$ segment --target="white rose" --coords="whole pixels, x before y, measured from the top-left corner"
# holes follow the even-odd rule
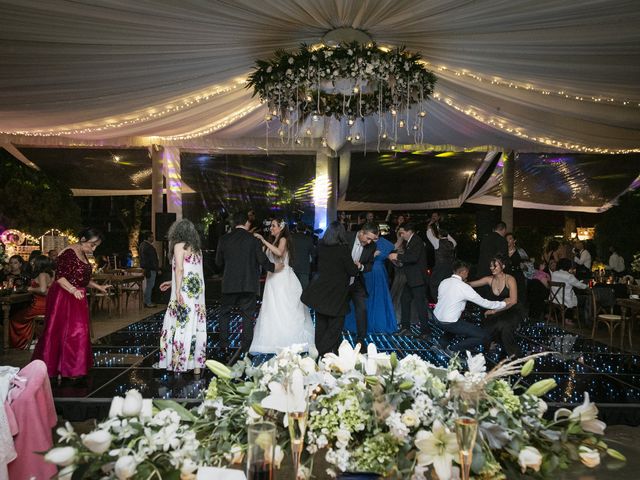
[[[63,447],[54,448],[48,452],[45,456],[45,461],[61,466],[66,466],[70,465],[74,462],[77,452],[75,448],[69,446]]]
[[[83,444],[92,452],[97,454],[101,454],[107,451],[111,445],[112,437],[110,433],[104,430],[97,430],[87,434],[81,436]]]
[[[521,450],[518,456],[518,461],[521,468],[522,473],[526,472],[527,467],[537,472],[540,470],[542,460],[542,456],[536,448],[532,446],[528,446]]]
[[[137,463],[133,456],[127,455],[119,458],[116,463],[114,468],[116,477],[120,480],[125,480],[130,478],[136,473]]]
[[[137,416],[141,412],[142,408],[142,395],[136,390],[132,390],[127,391],[122,407],[122,415],[127,416]]]
[[[336,433],[336,440],[346,446],[350,440],[351,438],[351,434],[348,430],[344,429],[339,429]]]
[[[417,414],[413,410],[409,409],[402,414],[401,419],[402,423],[408,427],[412,427],[416,426],[419,422],[419,419]]]
[[[122,415],[122,409],[124,401],[123,397],[116,396],[112,400],[108,416],[111,418]]]
[[[596,450],[591,449],[583,445],[579,447],[579,455],[581,462],[585,465],[590,468],[594,468],[600,464],[600,453]]]

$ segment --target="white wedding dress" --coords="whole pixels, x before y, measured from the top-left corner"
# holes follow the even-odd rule
[[[297,344],[303,345],[302,350],[307,352],[309,347],[314,344],[314,329],[309,310],[300,300],[302,289],[300,282],[289,264],[287,251],[282,259],[278,259],[271,251],[266,251],[268,258],[273,262],[283,261],[285,267],[280,272],[267,274],[261,308],[256,322],[253,341],[249,350],[252,353],[278,353],[281,349]]]

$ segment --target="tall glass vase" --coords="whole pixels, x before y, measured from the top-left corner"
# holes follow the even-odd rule
[[[478,423],[476,419],[468,416],[461,416],[455,420],[455,428],[459,451],[461,471],[461,480],[469,480],[470,476],[470,469],[472,461],[473,450],[476,439],[478,427]]]

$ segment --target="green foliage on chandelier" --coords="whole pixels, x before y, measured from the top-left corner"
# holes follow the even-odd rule
[[[378,113],[385,113],[393,109],[399,112],[415,105],[419,106],[420,116],[424,116],[423,104],[432,95],[437,76],[427,69],[419,54],[406,51],[403,46],[386,52],[374,44],[363,45],[356,43],[334,46],[313,47],[303,44],[297,52],[277,50],[271,60],[256,60],[256,71],[249,75],[247,88],[252,88],[256,97],[267,103],[271,115],[278,115],[282,118],[287,118],[297,111],[302,118],[309,115],[362,117]],[[338,82],[338,92],[332,91]]]

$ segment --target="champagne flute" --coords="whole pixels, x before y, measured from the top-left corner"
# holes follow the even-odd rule
[[[287,383],[287,399],[288,403],[287,408],[287,416],[294,472],[294,478],[297,480],[298,476],[302,453],[304,448],[304,440],[307,426],[308,416],[308,407],[309,391],[307,386],[303,387],[304,402],[299,402],[294,396],[294,383],[291,377]]]
[[[473,450],[476,439],[478,427],[478,423],[475,417],[478,410],[478,400],[476,396],[472,394],[466,395],[460,399],[459,406],[460,417],[455,420],[455,428],[457,441],[459,449],[461,472],[461,480],[469,480],[470,476],[470,469],[472,461]]]

